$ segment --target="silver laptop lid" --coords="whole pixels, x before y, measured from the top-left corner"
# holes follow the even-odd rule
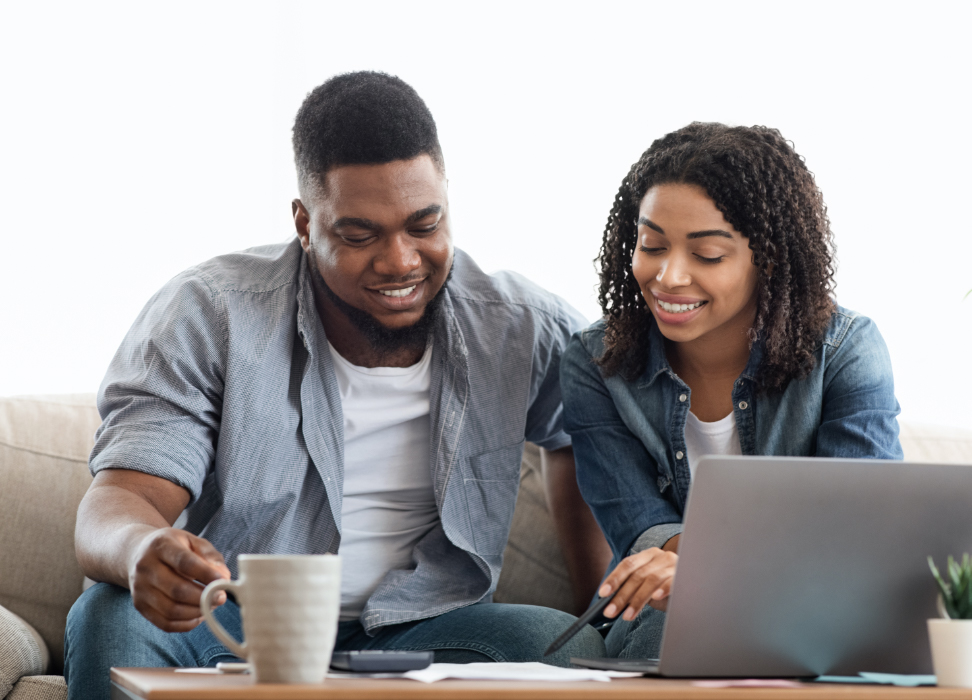
[[[930,554],[941,568],[947,556],[972,552],[972,467],[866,460],[754,457],[707,457],[700,459],[686,510],[679,562],[668,610],[659,671],[670,676],[813,676],[821,674],[855,674],[861,671],[932,674],[926,619],[936,616],[937,591],[926,561]]]

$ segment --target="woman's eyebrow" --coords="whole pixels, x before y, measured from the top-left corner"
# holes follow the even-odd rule
[[[637,225],[643,225],[648,227],[661,234],[662,235],[666,235],[663,229],[659,226],[650,220],[646,217],[640,216],[637,221]]]
[[[723,230],[715,229],[713,230],[706,230],[688,233],[685,238],[689,240],[713,236],[725,237],[730,239],[734,237],[730,232]]]

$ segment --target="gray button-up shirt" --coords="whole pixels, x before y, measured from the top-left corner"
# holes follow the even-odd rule
[[[186,529],[206,538],[223,553],[234,576],[239,553],[336,553],[340,542],[344,439],[341,399],[323,329],[315,307],[309,270],[298,239],[288,243],[265,246],[209,260],[173,278],[147,303],[117,352],[99,391],[98,404],[103,419],[90,460],[92,474],[106,468],[136,469],[183,485],[191,495]],[[430,425],[430,466],[441,522],[415,545],[411,569],[390,571],[370,598],[360,618],[366,629],[430,617],[489,598],[497,583],[517,492],[524,439],[551,450],[571,443],[563,428],[558,364],[571,334],[586,323],[566,302],[510,272],[486,276],[464,252],[456,250],[453,275],[447,287],[433,338]]]

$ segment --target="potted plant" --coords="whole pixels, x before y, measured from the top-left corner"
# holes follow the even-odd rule
[[[947,564],[947,581],[940,573],[930,556],[928,562],[939,588],[938,607],[941,618],[927,620],[934,669],[937,677],[937,684],[942,687],[955,687],[972,688],[972,560],[967,552],[959,565],[950,555]]]

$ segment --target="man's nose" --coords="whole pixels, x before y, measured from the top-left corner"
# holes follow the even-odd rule
[[[688,270],[688,262],[680,254],[670,254],[663,260],[655,281],[657,281],[669,289],[686,286],[690,285],[692,280]]]
[[[416,247],[414,238],[405,232],[400,232],[387,236],[382,248],[374,262],[374,271],[383,276],[398,278],[405,277],[421,266],[421,257]]]

